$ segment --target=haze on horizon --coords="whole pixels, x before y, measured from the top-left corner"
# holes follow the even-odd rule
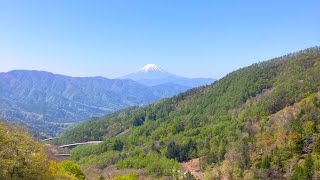
[[[265,2],[249,1],[215,2],[207,0],[197,1],[149,1],[145,0],[135,1],[100,1],[95,3],[86,1],[15,1],[5,0],[0,2],[0,40],[0,72],[5,72],[17,69],[43,70],[59,74],[74,76],[103,76],[109,78],[116,78],[136,71],[145,65],[153,63],[171,73],[187,77],[203,77],[220,78],[232,71],[259,61],[266,60],[299,50],[320,44],[320,26],[318,22],[320,18],[320,2],[315,0],[297,1],[277,1],[273,0]]]

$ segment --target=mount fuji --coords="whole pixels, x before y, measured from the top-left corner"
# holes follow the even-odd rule
[[[120,79],[130,79],[142,84],[149,86],[156,86],[166,84],[172,84],[190,88],[206,85],[213,83],[215,80],[211,78],[189,78],[183,77],[166,72],[166,71],[154,64],[147,64],[138,71],[135,73],[130,74],[119,78]]]

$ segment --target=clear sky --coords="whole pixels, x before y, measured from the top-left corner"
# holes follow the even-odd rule
[[[208,0],[76,0],[0,0],[0,73],[15,69],[33,69],[50,71],[56,73],[75,76],[102,76],[113,78],[133,72],[148,63],[153,63],[172,73],[188,77],[208,77],[219,78],[236,69],[261,61],[320,44],[320,0],[279,0],[257,1],[224,0],[218,1]]]

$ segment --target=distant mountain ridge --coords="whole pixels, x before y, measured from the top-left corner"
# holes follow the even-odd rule
[[[170,97],[179,93],[186,91],[188,87],[173,85],[175,84],[161,84],[153,87],[149,87],[128,79],[110,79],[102,77],[72,77],[54,74],[49,72],[39,71],[16,70],[5,73],[0,73],[0,116],[10,121],[15,120],[19,120],[36,130],[48,134],[53,135],[61,129],[66,126],[65,123],[74,123],[92,117],[97,117],[131,106],[143,106],[163,98]]]
[[[189,79],[170,74],[152,63],[140,69],[137,73],[132,73],[131,78],[115,79],[110,79],[102,77],[72,77],[50,73],[51,72],[28,70],[15,70],[5,73],[0,73],[0,116],[9,121],[19,120],[37,132],[51,136],[54,136],[63,129],[72,123],[76,123],[89,118],[102,116],[131,106],[143,106],[154,102],[163,98],[168,98],[185,91],[193,87],[212,83],[213,79]]]
[[[172,74],[166,71],[154,64],[147,64],[147,65],[140,69],[138,72],[127,75],[119,78],[120,79],[130,79],[136,81],[140,83],[148,86],[152,86],[169,83],[192,88],[213,83],[215,80],[211,78],[187,78]]]

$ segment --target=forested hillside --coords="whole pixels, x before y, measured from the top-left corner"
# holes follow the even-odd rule
[[[4,123],[4,121],[0,120],[0,180],[27,180],[62,179],[69,179],[74,180],[81,179],[85,179],[84,175],[81,170],[80,166],[71,161],[66,161],[59,163],[49,160],[46,155],[44,150],[44,146],[40,143],[32,139],[28,134],[24,133],[25,129]]]
[[[71,158],[85,165],[103,168],[115,163],[119,168],[145,168],[146,171],[155,176],[175,176],[179,167],[178,162],[183,162],[199,157],[201,167],[206,179],[305,179],[320,178],[320,53],[320,47],[314,47],[302,51],[259,63],[234,71],[212,85],[193,89],[186,92],[143,108],[132,108],[83,123],[69,130],[53,143],[62,143],[104,139],[106,141],[98,145],[93,145],[75,148],[72,152]]]
[[[143,85],[131,80],[109,79],[102,77],[89,77],[85,78],[64,76],[41,71],[14,70],[7,73],[0,73],[0,116],[5,118],[8,121],[14,121],[18,120],[40,134],[54,137],[66,127],[73,123],[79,122],[88,118],[102,116],[109,113],[132,106],[140,106],[149,104],[163,98],[170,97],[181,92],[186,91],[189,87],[172,84],[162,84],[157,86],[151,87]]]

